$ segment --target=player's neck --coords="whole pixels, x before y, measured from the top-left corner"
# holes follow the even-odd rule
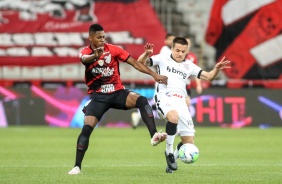
[[[94,46],[91,42],[90,46],[92,50],[99,48],[101,47],[98,47]],[[101,46],[104,47],[104,46],[105,45]]]
[[[172,55],[172,53],[170,56],[175,62],[180,63],[185,61],[185,59],[181,61],[180,62],[174,59]]]

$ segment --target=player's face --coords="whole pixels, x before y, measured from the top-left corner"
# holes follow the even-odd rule
[[[105,35],[104,31],[97,31],[95,32],[94,32],[89,35],[89,39],[92,44],[95,48],[102,47],[104,46],[105,40]]]
[[[178,62],[183,62],[181,61],[185,60],[186,55],[188,50],[188,45],[184,45],[176,43],[174,46],[174,47],[171,48],[172,56],[173,59]]]

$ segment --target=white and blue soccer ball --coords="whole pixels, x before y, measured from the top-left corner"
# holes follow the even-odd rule
[[[183,144],[180,148],[178,154],[181,161],[187,164],[194,163],[199,157],[199,152],[198,148],[193,144],[187,143],[185,144]]]

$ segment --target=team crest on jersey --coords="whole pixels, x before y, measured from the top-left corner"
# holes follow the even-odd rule
[[[189,64],[185,63],[184,62],[183,66],[186,70],[187,69],[189,68]]]
[[[104,56],[105,61],[108,65],[111,61],[111,54]]]
[[[105,65],[104,64],[104,60],[98,60],[98,64],[101,66]]]

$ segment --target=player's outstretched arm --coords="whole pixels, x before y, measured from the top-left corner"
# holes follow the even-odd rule
[[[138,61],[137,61],[131,57],[130,56],[126,62],[131,65],[136,69],[143,73],[144,73],[148,74],[152,76],[156,82],[164,84],[167,84],[167,78],[168,80],[167,76],[159,75],[155,72],[149,68],[145,65]]]
[[[143,64],[147,66],[151,66],[150,60],[149,57],[153,52],[153,49],[154,45],[149,43],[147,43],[144,47],[145,51],[140,55],[137,61],[142,63]]]
[[[200,79],[211,81],[214,80],[217,75],[218,75],[219,71],[227,68],[231,68],[230,64],[229,66],[230,61],[229,60],[225,58],[225,55],[221,60],[221,61],[216,64],[214,68],[214,69],[209,72],[203,71],[201,72]]]

